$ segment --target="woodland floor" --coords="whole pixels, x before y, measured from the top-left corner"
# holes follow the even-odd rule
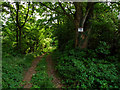
[[[62,88],[63,85],[62,85],[59,77],[57,77],[56,72],[54,68],[54,64],[52,60],[50,55],[49,54],[46,58],[47,66],[47,70],[48,76],[53,78],[51,82],[55,85],[56,88]],[[43,55],[36,57],[32,63],[32,65],[31,66],[25,74],[23,81],[25,82],[24,87],[25,88],[31,88],[32,87],[32,83],[29,82],[32,80],[32,75],[36,73],[35,69],[37,66],[37,65],[40,61],[43,56]]]

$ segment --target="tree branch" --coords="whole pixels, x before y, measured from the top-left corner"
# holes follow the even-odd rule
[[[71,18],[71,15],[66,12],[64,8],[60,2],[58,2],[60,6],[63,11],[64,14]]]
[[[30,1],[28,4],[28,9],[25,19],[25,21],[21,27],[21,28],[24,27],[24,26],[27,21],[29,11]]]
[[[19,6],[19,2],[16,2],[17,11],[16,12],[16,22],[19,29],[20,27],[18,18]]]
[[[32,9],[32,13],[31,14],[27,20],[26,22],[29,21],[33,14],[34,10],[34,5],[32,4],[33,5]]]
[[[61,14],[67,15],[68,17],[72,18],[72,16],[65,11],[60,2],[59,3],[60,6],[63,11],[64,12],[59,12],[59,11],[55,9],[57,8],[52,8],[43,3],[39,2],[40,4],[50,9],[51,10]]]
[[[12,12],[11,8],[10,10],[10,15],[12,16],[14,24],[15,22],[15,17],[12,15],[15,15],[14,12]]]
[[[69,9],[67,4],[67,8],[73,16],[74,16],[74,15],[70,9],[70,7]]]
[[[58,2],[60,6],[63,11],[63,13],[67,15],[67,13],[60,2]]]
[[[96,3],[97,2],[88,2],[87,4],[85,16],[84,16],[81,26],[84,27],[84,24],[88,15],[90,10]]]
[[[43,3],[39,2],[41,5],[46,7],[53,11],[55,11],[59,13],[62,13],[60,12],[55,9],[50,7]]]

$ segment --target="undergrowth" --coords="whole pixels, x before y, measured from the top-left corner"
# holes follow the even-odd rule
[[[2,88],[20,88],[20,82],[21,84],[24,76],[24,71],[26,71],[31,65],[32,61],[34,58],[34,57],[32,54],[22,55],[17,56],[13,56],[7,53],[3,53],[2,60]]]
[[[106,44],[104,43],[103,42],[104,46],[99,46],[94,50],[90,49],[84,50],[79,49],[75,49],[63,51],[55,51],[53,54],[53,59],[56,63],[56,69],[58,73],[62,80],[62,82],[66,87],[73,88],[97,88],[95,89],[102,88],[120,88],[120,69],[119,64],[120,66],[119,58],[116,56],[111,56],[110,54],[109,47],[106,47]]]

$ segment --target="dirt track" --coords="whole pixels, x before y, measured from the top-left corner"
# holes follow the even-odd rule
[[[56,88],[62,88],[63,86],[61,83],[60,78],[56,76],[56,71],[55,71],[53,62],[50,55],[48,55],[46,59],[47,65],[47,70],[48,76],[53,78],[52,82],[53,82]],[[35,69],[40,60],[43,56],[43,55],[36,57],[34,61],[33,61],[31,66],[25,74],[23,81],[25,81],[26,82],[24,86],[24,88],[31,88],[32,87],[32,83],[30,83],[31,79],[32,79],[32,75],[36,73]],[[21,84],[21,86],[22,86],[22,85]]]
[[[23,80],[24,81],[26,82],[24,86],[24,88],[31,88],[32,86],[32,84],[28,82],[30,82],[32,78],[32,75],[36,73],[35,69],[40,60],[43,56],[43,55],[36,57],[34,61],[33,61],[31,66],[26,73]]]
[[[48,70],[47,68],[48,76],[51,77],[52,75],[53,79],[52,82],[53,82],[57,89],[58,88],[62,88],[63,86],[61,83],[60,78],[56,76],[56,71],[55,71],[53,62],[50,55],[48,55],[46,59],[47,65]]]

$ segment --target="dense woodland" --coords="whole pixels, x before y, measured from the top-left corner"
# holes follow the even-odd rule
[[[53,2],[24,2],[2,2],[1,22],[2,26],[2,69],[2,88],[23,88],[22,83],[24,86],[25,82],[21,80],[23,80],[25,72],[29,69],[31,65],[33,60],[38,56],[43,55],[41,54],[47,53],[42,59],[39,63],[36,68],[37,73],[32,76],[31,84],[32,82],[32,88],[55,88],[55,87],[51,80],[53,80],[47,74],[46,70],[47,70],[46,56],[50,54],[54,63],[54,67],[58,77],[60,76],[61,82],[64,86],[61,88],[120,88],[120,20],[118,20],[118,15],[120,11],[120,2]],[[78,32],[78,28],[82,27],[84,32]]]

